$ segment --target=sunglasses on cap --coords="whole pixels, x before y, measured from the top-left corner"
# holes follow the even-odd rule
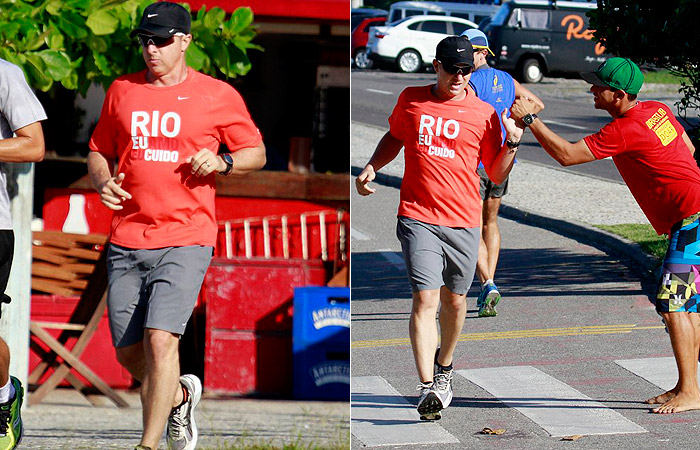
[[[168,37],[151,36],[140,34],[138,35],[138,39],[142,46],[146,47],[149,45],[154,45],[159,48],[169,45],[173,42],[175,36],[183,36],[183,33],[177,33],[172,36]]]
[[[460,73],[465,76],[470,74],[472,71],[472,67],[470,66],[447,65],[438,60],[438,61],[442,66],[445,71],[449,74],[454,75]]]

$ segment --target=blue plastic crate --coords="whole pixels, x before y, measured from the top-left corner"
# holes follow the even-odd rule
[[[302,351],[294,354],[293,367],[293,393],[295,399],[320,400],[342,400],[349,401],[350,395],[350,373],[349,346],[337,344],[318,344],[308,347]]]
[[[320,287],[304,287],[295,289],[294,298],[293,337],[293,351],[296,353],[310,346],[320,343],[331,343],[345,344],[348,349],[350,344],[350,288]]]

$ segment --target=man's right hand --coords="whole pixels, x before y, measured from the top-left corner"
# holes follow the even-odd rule
[[[101,184],[98,192],[101,198],[101,202],[108,208],[112,210],[119,210],[123,209],[122,202],[133,197],[130,194],[120,187],[125,177],[124,173],[120,173],[115,177],[111,177]]]
[[[358,176],[355,181],[355,185],[358,193],[363,196],[366,196],[374,193],[376,189],[369,187],[369,183],[375,179],[376,175],[373,166],[369,163]]]

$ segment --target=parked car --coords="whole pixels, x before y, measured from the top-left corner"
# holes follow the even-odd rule
[[[369,33],[371,27],[381,26],[385,25],[387,16],[383,16],[369,17],[361,21],[357,27],[355,27],[351,34],[351,54],[355,67],[362,69],[368,69],[372,67],[373,61],[366,57],[366,46],[368,41]]]
[[[458,17],[478,23],[485,19],[494,15],[497,11],[499,6],[495,4],[486,2],[480,3],[467,3],[424,1],[400,1],[390,5],[389,16],[389,22],[392,23],[404,18],[417,15],[441,15]]]
[[[477,28],[477,24],[471,21],[457,17],[445,16],[419,15],[406,18],[386,26],[373,27],[370,32],[367,47],[367,55],[372,61],[394,64],[399,71],[406,72],[417,72],[424,67],[431,65],[435,55],[435,50],[438,43],[447,36],[459,35],[464,31],[471,28]]]
[[[382,9],[366,8],[352,8],[351,11],[351,32],[358,26],[360,22],[369,17],[387,16],[388,12]]]
[[[609,57],[604,47],[593,39],[586,13],[598,6],[594,4],[569,1],[557,1],[555,4],[547,0],[512,0],[503,4],[497,13],[483,29],[495,54],[491,66],[509,72],[523,83],[538,83],[545,74],[560,73],[577,73],[581,71],[593,71]]]

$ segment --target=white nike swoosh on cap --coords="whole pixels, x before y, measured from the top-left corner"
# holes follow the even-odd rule
[[[457,49],[457,52],[462,52],[466,50],[467,49]]]
[[[149,14],[148,13],[147,18],[151,18],[159,15],[157,14]]]
[[[173,33],[175,30],[176,29],[171,29],[170,28],[169,33]]]

